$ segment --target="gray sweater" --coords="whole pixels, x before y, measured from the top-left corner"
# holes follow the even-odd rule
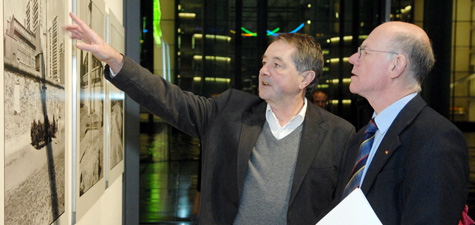
[[[266,122],[254,148],[249,163],[238,213],[234,223],[236,225],[243,225],[252,224],[261,225],[268,224],[276,225],[280,224],[284,225],[287,224],[287,214],[290,195],[301,135],[302,125],[298,127],[291,133],[278,141],[272,134],[267,122]]]

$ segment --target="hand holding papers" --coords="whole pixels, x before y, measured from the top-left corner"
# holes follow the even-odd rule
[[[351,193],[333,209],[322,219],[315,225],[345,225],[349,224],[354,225],[382,225],[382,224],[375,213],[361,190],[362,189],[357,188]]]

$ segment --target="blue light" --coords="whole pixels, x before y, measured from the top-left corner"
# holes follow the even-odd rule
[[[304,24],[303,22],[301,25],[294,30],[288,33],[294,33],[298,31],[302,28],[303,28]]]
[[[270,36],[268,35],[277,36],[279,35],[269,30],[267,30],[267,35]]]

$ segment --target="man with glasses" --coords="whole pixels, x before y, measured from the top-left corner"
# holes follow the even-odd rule
[[[362,51],[369,52],[367,51],[378,52],[392,54],[398,55],[398,53],[390,51],[385,51],[375,50],[369,49],[365,46],[361,46],[359,47],[358,48],[358,58],[361,58],[362,52]]]
[[[422,81],[433,67],[435,60],[430,41],[424,30],[415,25],[402,22],[387,22],[374,29],[355,54],[348,59],[353,66],[350,91],[367,99],[374,110],[371,123],[359,131],[348,145],[344,168],[341,174],[337,188],[337,199],[342,200],[358,187],[362,190],[376,214],[384,225],[414,224],[449,225],[456,225],[461,217],[468,194],[467,188],[469,175],[468,154],[467,146],[463,135],[452,123],[429,107],[420,95]]]

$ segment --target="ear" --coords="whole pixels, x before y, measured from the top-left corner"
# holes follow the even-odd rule
[[[301,81],[299,85],[300,90],[301,89],[305,89],[315,78],[315,72],[313,71],[306,71],[302,73],[301,74]]]
[[[400,54],[396,56],[392,61],[389,68],[391,76],[390,77],[394,79],[400,77],[404,72],[406,68],[407,64],[407,60],[405,56]]]

